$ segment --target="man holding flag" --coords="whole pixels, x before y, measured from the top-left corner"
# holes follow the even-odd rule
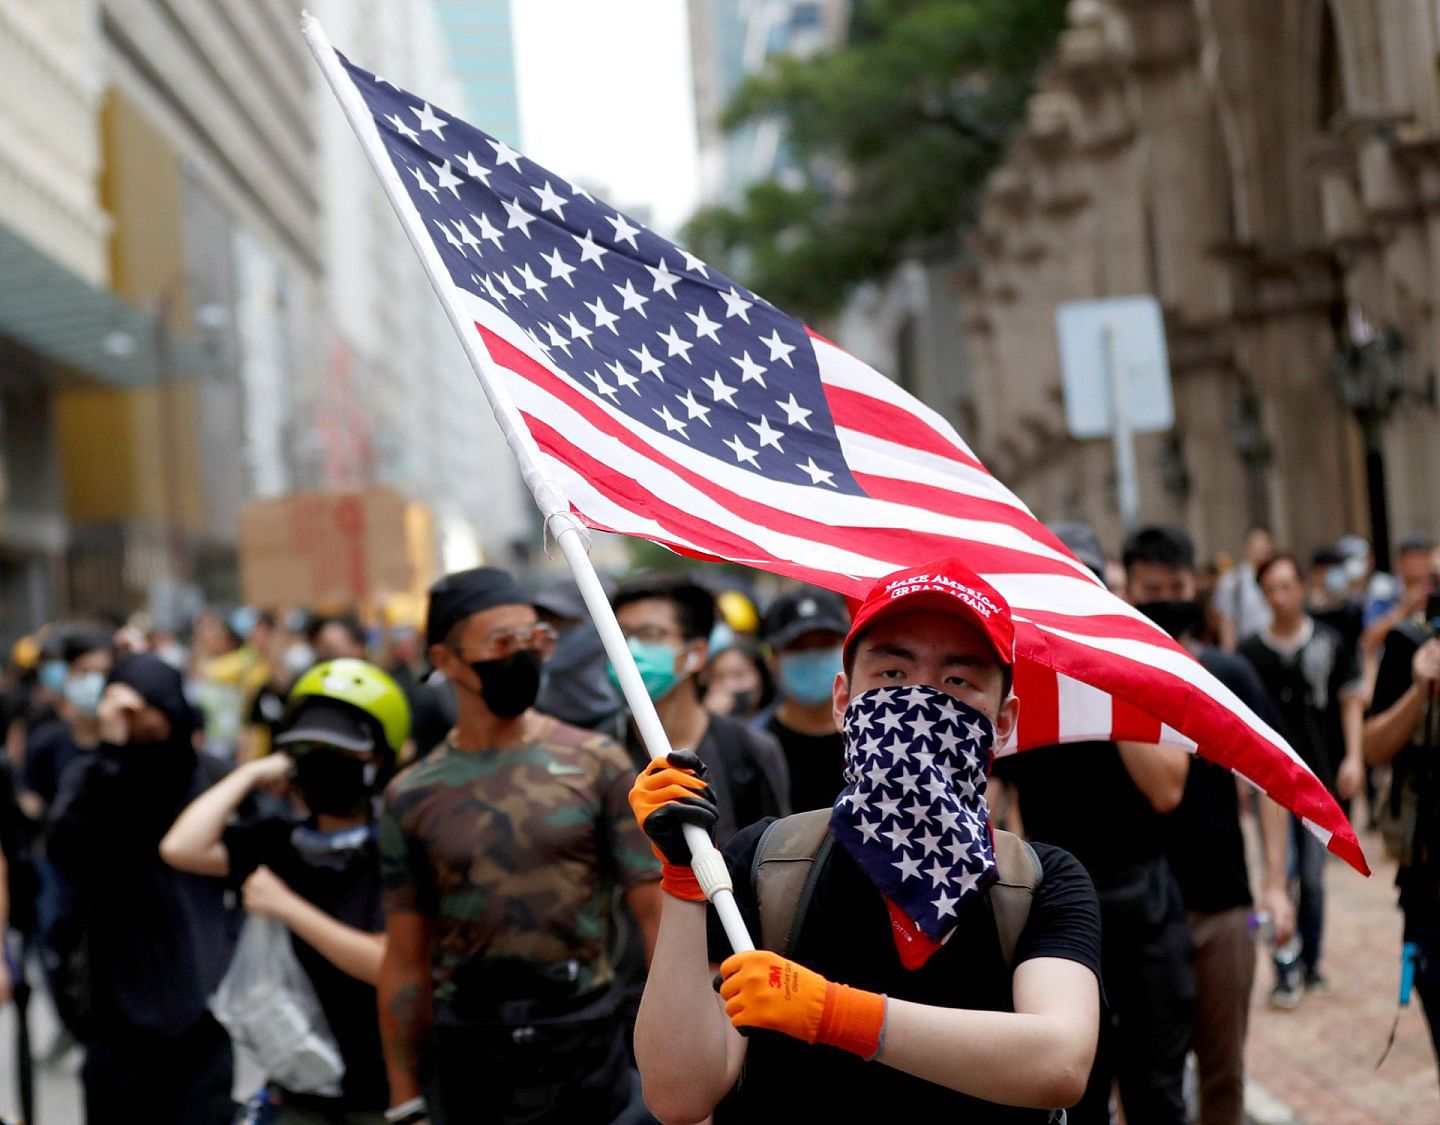
[[[1045,1123],[1081,1096],[1094,1054],[1099,1025],[1099,913],[1090,878],[1068,853],[1040,844],[1027,857],[1038,865],[1018,935],[1007,938],[996,888],[1016,881],[998,857],[1006,841],[991,834],[984,788],[993,752],[1013,732],[1020,706],[1011,690],[1014,635],[1009,609],[1000,594],[954,557],[877,581],[855,618],[833,688],[833,708],[845,739],[847,784],[827,817],[833,847],[821,846],[789,930],[789,958],[762,949],[725,957],[723,938],[707,934],[705,907],[680,830],[685,822],[712,828],[718,813],[697,758],[684,753],[656,759],[639,777],[629,799],[664,863],[661,928],[635,1034],[647,1103],[664,1121],[699,1121],[724,1101],[719,1118],[750,1122],[789,1117],[799,1096],[817,1120],[886,1120],[900,1111],[919,1119]],[[764,933],[767,903],[751,882],[768,837],[799,817],[741,831],[724,850],[738,903],[752,933]],[[714,959],[724,979],[716,999],[711,979]]]

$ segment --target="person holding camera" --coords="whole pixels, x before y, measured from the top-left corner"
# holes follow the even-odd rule
[[[1371,766],[1391,765],[1390,793],[1380,797],[1379,817],[1388,849],[1398,853],[1400,866],[1396,881],[1404,920],[1404,941],[1416,948],[1415,981],[1435,1049],[1440,1055],[1440,790],[1437,785],[1436,757],[1440,744],[1440,610],[1434,575],[1422,615],[1401,622],[1387,634],[1363,735],[1365,761]]]

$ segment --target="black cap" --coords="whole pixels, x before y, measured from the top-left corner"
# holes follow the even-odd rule
[[[1106,558],[1099,539],[1094,530],[1088,524],[1077,521],[1067,521],[1049,525],[1049,530],[1074,554],[1077,559],[1103,579],[1105,575]]]
[[[539,611],[546,612],[563,619],[581,619],[587,616],[587,611],[577,583],[572,579],[567,578],[542,586],[530,599],[532,605]]]
[[[1403,554],[1415,552],[1427,552],[1433,550],[1435,546],[1435,541],[1431,536],[1421,533],[1414,533],[1406,536],[1399,541],[1397,548],[1397,554]]]
[[[1316,567],[1339,565],[1345,561],[1346,556],[1334,545],[1327,545],[1314,549],[1311,558],[1311,565]]]
[[[314,697],[301,703],[295,712],[286,730],[274,739],[274,745],[278,748],[299,743],[317,743],[356,753],[375,750],[376,742],[371,724],[354,708],[344,703],[318,697]]]
[[[833,592],[811,587],[807,587],[784,594],[775,600],[767,609],[763,617],[761,629],[762,638],[773,649],[782,649],[802,635],[814,631],[834,632],[843,638],[850,629],[850,615],[843,599]]]
[[[444,576],[430,587],[426,627],[427,645],[441,644],[456,625],[475,614],[502,605],[531,605],[532,601],[508,572],[494,567],[479,567]]]

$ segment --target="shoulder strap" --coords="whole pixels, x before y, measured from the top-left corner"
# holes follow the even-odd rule
[[[1002,953],[1007,968],[1013,968],[1014,957],[1019,938],[1027,922],[1035,893],[1042,881],[1043,873],[1039,857],[1030,844],[1013,833],[997,829],[994,833],[994,849],[999,878],[991,887],[988,896]]]
[[[761,927],[760,946],[786,956],[793,946],[833,840],[828,831],[831,809],[823,808],[775,820],[766,828],[758,844],[752,869],[752,875]]]

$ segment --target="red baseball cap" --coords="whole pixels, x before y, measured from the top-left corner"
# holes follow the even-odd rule
[[[860,636],[886,614],[926,609],[959,619],[979,629],[989,640],[1002,666],[1014,666],[1014,628],[1009,605],[993,587],[956,557],[948,557],[919,566],[899,570],[878,580],[855,613],[844,646],[844,655],[847,663]]]

